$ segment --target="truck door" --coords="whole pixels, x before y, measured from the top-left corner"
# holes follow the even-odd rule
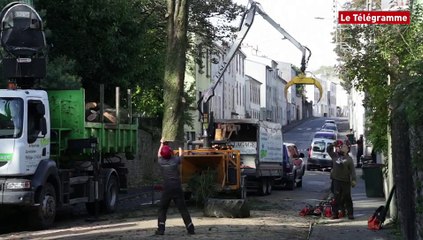
[[[45,136],[47,132],[46,125],[46,120],[44,116],[45,114],[45,109],[44,105],[41,101],[37,100],[29,100],[28,103],[28,110],[27,114],[28,118],[27,125],[27,139],[29,144],[31,144],[35,142],[39,137],[43,137]]]
[[[42,159],[46,159],[49,155],[50,147],[49,138],[47,134],[47,128],[45,114],[45,106],[41,100],[28,100],[27,115],[26,134],[27,138],[26,138],[28,146],[26,152],[27,168],[35,168]]]

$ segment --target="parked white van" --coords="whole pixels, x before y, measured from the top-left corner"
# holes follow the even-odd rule
[[[309,149],[308,153],[307,170],[308,170],[318,169],[319,170],[327,168],[332,168],[332,160],[328,153],[327,152],[327,148],[329,144],[334,144],[335,140],[331,139],[321,138],[314,138],[312,141],[311,146]]]

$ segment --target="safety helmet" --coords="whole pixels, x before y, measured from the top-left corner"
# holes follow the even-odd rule
[[[160,151],[160,156],[165,159],[170,159],[172,155],[173,151],[172,150],[168,145],[164,145],[164,147],[163,145]]]
[[[337,147],[341,147],[343,145],[343,141],[342,140],[338,140],[335,142],[335,146]]]

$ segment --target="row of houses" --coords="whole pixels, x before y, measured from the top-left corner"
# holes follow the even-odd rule
[[[274,60],[266,57],[248,53],[249,49],[244,47],[236,52],[219,82],[216,86],[213,97],[209,100],[209,108],[215,119],[243,119],[247,118],[265,120],[279,123],[283,126],[291,122],[314,116],[323,116],[332,117],[339,116],[340,112],[337,108],[336,103],[337,84],[326,76],[316,76],[323,88],[323,95],[319,102],[319,92],[313,85],[304,88],[294,85],[289,88],[285,97],[284,89],[288,82],[300,73],[293,64]],[[193,73],[186,76],[186,81],[194,83],[197,91],[197,97],[215,83],[213,79],[221,68],[225,52],[223,47],[218,47],[221,51],[217,54],[210,50],[205,51],[202,57],[202,65],[196,64]],[[196,139],[202,134],[200,122],[196,122],[192,127],[184,127],[188,139]],[[199,119],[198,112],[193,112],[195,119]]]

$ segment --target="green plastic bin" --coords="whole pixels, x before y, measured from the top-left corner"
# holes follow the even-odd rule
[[[365,182],[366,196],[369,197],[384,197],[383,184],[383,176],[382,169],[384,165],[382,164],[366,164],[362,166],[363,176]]]

